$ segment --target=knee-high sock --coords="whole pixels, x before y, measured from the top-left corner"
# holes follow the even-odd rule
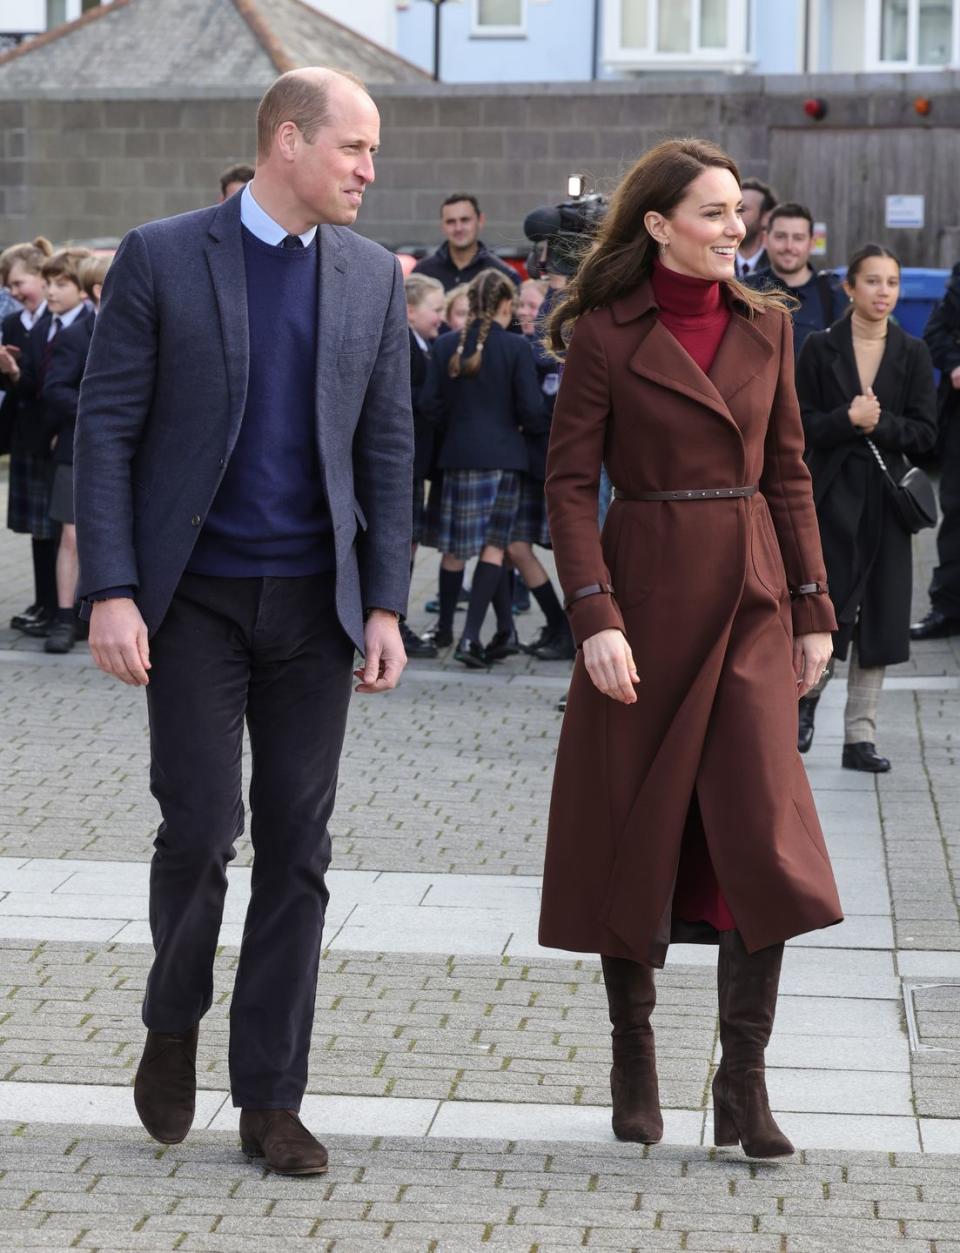
[[[502,633],[510,632],[514,627],[513,612],[513,571],[503,568],[501,577],[493,597],[493,605],[496,616],[497,632]]]
[[[58,605],[56,578],[56,562],[58,546],[58,539],[32,539],[32,550],[36,603],[42,606],[52,615],[56,613]]]
[[[467,639],[478,641],[483,622],[503,574],[502,566],[497,564],[480,560],[477,564],[473,579],[470,600],[467,611],[464,635]]]
[[[454,615],[463,581],[464,572],[462,568],[458,570],[447,570],[441,566],[439,577],[439,610],[437,628],[442,631],[452,631]]]
[[[566,615],[549,578],[543,584],[530,588],[531,593],[536,600],[546,619],[546,625],[552,634],[557,633],[567,626]]]

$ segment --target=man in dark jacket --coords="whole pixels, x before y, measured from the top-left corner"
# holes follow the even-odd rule
[[[328,1154],[297,1117],[306,1082],[331,851],[329,825],[348,710],[354,649],[365,653],[356,692],[393,689],[406,662],[398,629],[408,593],[413,449],[408,340],[402,277],[396,258],[352,230],[379,148],[380,114],[358,79],[330,70],[303,68],[284,74],[265,92],[259,111],[256,178],[221,204],[135,228],[125,237],[107,276],[81,393],[74,452],[81,597],[91,605],[90,650],[101,669],[148,693],[152,789],[163,814],[150,875],[150,919],[155,951],[142,1013],[149,1033],[133,1090],[137,1111],[149,1132],[165,1145],[184,1140],[195,1116],[197,1032],[213,998],[213,968],[234,841],[244,832],[241,762],[245,721],[251,745],[252,888],[230,1010],[230,1083],[244,1152],[278,1173],[324,1174]]]
[[[924,339],[930,350],[934,366],[941,371],[939,402],[941,453],[940,501],[942,518],[937,538],[938,564],[933,573],[929,591],[931,608],[922,620],[911,627],[911,638],[916,639],[940,638],[960,633],[960,261],[954,267],[943,299],[933,310],[924,332]]]
[[[832,284],[828,275],[816,271],[809,261],[813,246],[813,219],[809,209],[795,202],[786,202],[772,209],[767,226],[767,267],[744,278],[746,285],[761,290],[777,287],[787,292],[800,303],[792,312],[795,358],[810,332],[825,330],[843,314],[847,302],[842,292]]]
[[[485,221],[476,198],[471,194],[456,192],[446,198],[441,207],[441,224],[447,240],[434,253],[418,262],[413,271],[438,279],[446,292],[461,284],[468,283],[484,269],[495,268],[517,282],[519,277],[514,270],[488,249],[478,237]]]

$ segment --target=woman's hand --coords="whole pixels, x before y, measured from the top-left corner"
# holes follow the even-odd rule
[[[626,704],[636,703],[638,697],[634,688],[640,682],[629,643],[623,633],[617,629],[606,629],[586,639],[582,647],[585,665],[590,679],[598,690],[613,699]]]
[[[797,678],[798,698],[805,696],[821,678],[833,652],[832,637],[829,632],[803,634],[794,639],[794,665]]]
[[[877,426],[880,418],[881,408],[879,401],[871,388],[867,388],[866,394],[855,397],[848,409],[848,414],[853,425],[863,430],[865,434],[870,434]]]

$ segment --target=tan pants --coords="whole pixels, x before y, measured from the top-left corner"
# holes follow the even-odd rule
[[[855,636],[850,647],[847,694],[844,716],[844,744],[861,743],[876,743],[876,728],[879,702],[885,671],[884,666],[864,668],[860,666],[857,640]],[[833,673],[832,663],[809,694],[818,696],[822,694]]]

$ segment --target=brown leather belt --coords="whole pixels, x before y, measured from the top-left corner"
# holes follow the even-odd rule
[[[671,491],[628,493],[618,488],[613,490],[615,499],[630,501],[678,501],[723,499],[749,497],[757,493],[758,485],[739,487],[678,490]]]

